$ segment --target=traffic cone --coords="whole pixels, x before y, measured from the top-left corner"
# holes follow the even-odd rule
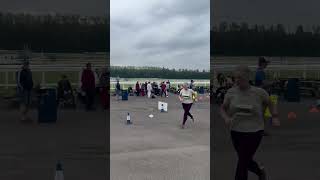
[[[318,113],[319,111],[317,107],[314,106],[313,105],[309,111],[311,113]]]
[[[127,115],[127,122],[128,126],[130,124],[132,124],[130,114],[129,112]]]
[[[297,117],[296,113],[292,112],[289,112],[288,115],[288,119],[296,119]]]
[[[55,179],[56,180],[64,180],[64,173],[63,169],[62,164],[61,162],[58,162],[56,166]]]

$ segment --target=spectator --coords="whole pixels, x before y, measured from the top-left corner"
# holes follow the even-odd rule
[[[166,95],[168,98],[168,94],[170,90],[170,84],[168,79],[168,82],[166,84]]]
[[[136,95],[139,96],[140,94],[140,85],[138,81],[137,81],[135,89],[136,89]]]
[[[120,100],[121,92],[121,87],[118,79],[117,78],[116,89],[116,94],[117,100]]]
[[[85,93],[86,97],[86,109],[89,110],[94,110],[93,106],[94,102],[95,94],[96,91],[95,86],[95,77],[94,73],[91,68],[91,63],[87,63],[86,68],[84,71],[83,69],[81,81],[82,83],[82,89]]]
[[[74,104],[75,106],[75,100],[74,98],[71,84],[66,75],[62,75],[61,78],[61,79],[58,83],[58,92],[57,94],[58,98],[58,102],[59,104],[60,100],[64,100],[65,101],[69,100],[70,97],[72,101],[73,106]]]
[[[271,84],[270,82],[266,81],[266,75],[265,70],[270,62],[265,59],[264,57],[260,57],[258,61],[258,67],[256,71],[255,78],[255,86],[265,89],[268,93],[270,91],[268,90]]]
[[[260,57],[258,61],[258,67],[256,71],[255,78],[255,86],[258,87],[262,88],[268,92],[270,96],[271,89],[270,91],[271,84],[272,85],[271,83],[266,81],[266,75],[264,69],[265,71],[265,69],[269,63],[264,57]],[[270,134],[267,130],[267,125],[266,128],[264,132],[264,136],[269,136]]]
[[[151,97],[152,86],[150,82],[148,82],[147,87],[147,92],[148,98],[152,98]]]
[[[108,89],[109,85],[109,76],[108,69],[106,68],[104,68],[101,74],[99,79],[100,81],[100,97],[102,105],[104,109],[107,109],[108,103],[108,99],[109,93],[108,94],[109,87]]]
[[[31,103],[31,94],[33,86],[33,83],[32,72],[30,69],[28,60],[23,63],[22,69],[18,72],[17,78],[17,82],[18,92],[20,99],[21,121],[24,122],[31,122],[33,121],[29,118],[27,116]]]
[[[166,87],[167,87],[165,82],[162,82],[160,86],[161,88],[161,97],[162,97],[164,93],[165,97],[167,97]]]
[[[192,89],[193,91],[194,87],[194,80],[191,80],[190,84],[189,89]]]

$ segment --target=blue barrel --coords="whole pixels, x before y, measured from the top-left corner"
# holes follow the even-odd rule
[[[199,94],[204,94],[205,90],[204,92],[204,87],[202,85],[199,89]]]
[[[57,104],[56,89],[45,89],[41,95],[40,95],[38,111],[38,122],[41,123],[55,123],[57,120]]]
[[[300,94],[299,79],[295,78],[292,78],[288,80],[286,96],[287,101],[290,102],[300,102]]]
[[[128,100],[128,91],[124,90],[122,92],[122,100]]]

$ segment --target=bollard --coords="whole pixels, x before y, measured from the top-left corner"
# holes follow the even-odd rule
[[[128,126],[130,124],[132,124],[130,114],[129,112],[127,115],[127,122]]]
[[[64,173],[63,169],[62,164],[61,162],[58,162],[56,166],[55,179],[56,180],[64,180]]]
[[[161,112],[165,112],[164,109],[163,104],[161,104]]]

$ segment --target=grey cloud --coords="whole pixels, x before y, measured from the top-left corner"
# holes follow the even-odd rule
[[[111,5],[111,65],[130,65],[143,66],[147,65],[162,66],[173,68],[189,68],[208,69],[209,65],[210,35],[209,31],[210,27],[210,5],[208,0],[192,1],[172,0],[153,0],[147,1],[139,0],[134,4],[130,2],[129,6],[134,8],[122,7],[118,4]],[[122,4],[129,3],[129,1],[121,0]]]

